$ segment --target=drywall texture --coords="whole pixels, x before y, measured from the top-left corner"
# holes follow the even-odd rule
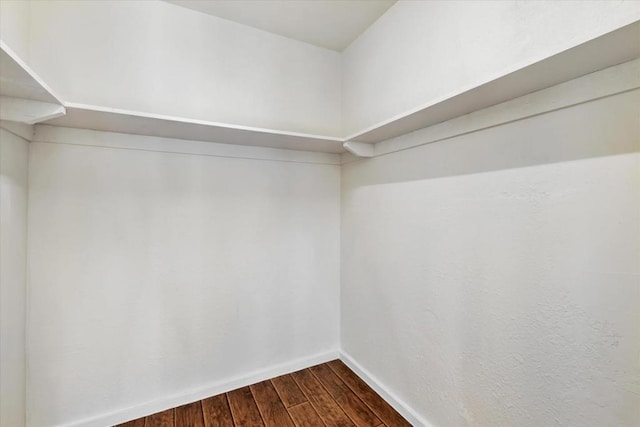
[[[30,65],[65,101],[188,118],[274,129],[336,136],[340,132],[341,62],[338,53],[160,1],[79,1],[31,2],[30,45]]]
[[[0,3],[0,39],[6,43],[23,61],[28,61],[29,55],[29,1],[21,0],[2,0]]]
[[[452,96],[640,19],[640,1],[399,1],[343,52],[343,89],[342,104],[344,133],[350,135],[444,98]]]
[[[341,348],[432,426],[571,426],[594,427],[609,426],[634,427],[640,423],[640,135],[640,89],[430,144],[342,166],[342,229]]]
[[[36,142],[31,143],[29,211],[30,301],[29,328],[28,422],[31,427],[70,423],[200,389],[282,363],[338,349],[339,334],[339,166],[288,161],[268,161],[78,145],[76,129],[65,140],[74,145]],[[89,138],[106,138],[105,133],[82,131]]]
[[[28,142],[4,129],[0,129],[0,426],[25,426],[25,321],[26,299],[27,244],[27,216]]]

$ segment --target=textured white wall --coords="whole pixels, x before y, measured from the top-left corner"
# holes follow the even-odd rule
[[[267,367],[337,349],[339,337],[339,165],[245,159],[35,142],[31,143],[29,228],[30,281],[28,415],[30,427],[73,422],[207,387]],[[82,145],[82,138],[107,141],[109,133],[53,129],[59,141]],[[53,140],[46,127],[37,129],[35,140]],[[130,147],[148,138],[131,136]]]
[[[342,225],[339,216],[339,171],[337,166],[105,148],[139,139],[98,133],[56,133],[61,144],[35,143],[31,157],[30,234],[31,279],[29,417],[32,426],[72,422],[194,390],[268,366],[335,349],[342,315],[342,348],[434,426],[638,425],[640,339],[640,223],[639,94],[635,91],[433,144],[343,166]],[[288,130],[337,134],[340,120],[340,55],[159,2],[33,2],[30,64],[69,101]],[[351,132],[626,24],[640,16],[638,2],[400,2],[344,53],[345,130]],[[16,38],[14,49],[24,51],[24,26],[7,27],[3,12],[2,38]],[[342,229],[342,309],[339,313],[339,233]]]
[[[640,2],[634,1],[401,1],[393,6],[363,34],[343,52],[343,125],[345,134],[350,135],[444,97],[451,96],[610,31],[640,19]]]
[[[30,64],[66,101],[219,122],[283,130],[335,135],[340,132],[341,63],[339,53],[286,38],[160,1],[37,1],[31,3],[30,46]]]
[[[25,322],[26,300],[27,245],[27,189],[29,146],[27,141],[0,128],[0,426],[20,427],[25,425]]]
[[[640,89],[396,153],[342,166],[342,253],[341,348],[432,426],[538,426],[633,427],[640,424],[640,155]]]
[[[6,43],[23,61],[28,61],[29,55],[29,23],[30,19],[29,12],[29,6],[30,2],[26,0],[2,0],[0,3],[0,39]]]

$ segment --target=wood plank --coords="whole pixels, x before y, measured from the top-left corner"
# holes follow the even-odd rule
[[[313,407],[309,402],[304,402],[294,406],[287,409],[297,427],[320,427],[325,425]]]
[[[145,423],[145,417],[130,421],[120,424],[116,427],[144,427]]]
[[[340,360],[328,362],[329,366],[336,374],[382,421],[388,427],[406,426],[410,427],[410,424],[372,389]]]
[[[361,399],[358,398],[354,393],[335,373],[328,365],[324,364],[310,368],[311,371],[325,388],[332,396],[354,423],[357,427],[372,427],[379,426],[382,422]]]
[[[253,395],[264,422],[267,427],[295,427],[285,407],[271,382],[267,380],[250,386],[251,391]]]
[[[313,427],[317,426],[342,427],[382,427],[411,426],[392,407],[341,361],[337,360],[291,374],[279,377],[186,405],[122,424],[118,427],[232,427],[236,426],[249,427]]]
[[[252,394],[248,386],[227,393],[227,395],[234,422],[237,426],[248,427],[263,427],[264,425]]]
[[[226,393],[201,400],[202,405],[204,422],[206,427],[234,427],[233,420]]]
[[[344,412],[331,396],[322,386],[309,370],[305,369],[291,374],[293,378],[307,397],[309,401],[323,421],[328,426],[353,426],[353,424]]]
[[[383,424],[381,420],[354,394],[345,394],[336,399],[337,402],[352,420],[357,427],[376,427]]]
[[[331,395],[335,399],[339,398],[344,392],[351,391],[349,388],[326,364],[322,364],[309,368],[314,375]]]
[[[146,417],[145,423],[145,427],[174,427],[175,409],[170,409],[165,411],[154,414]]]
[[[291,376],[287,374],[270,380],[277,391],[282,401],[287,408],[307,401],[306,397]]]
[[[203,418],[202,405],[200,401],[197,401],[192,403],[175,408],[175,427],[204,427],[204,422]]]

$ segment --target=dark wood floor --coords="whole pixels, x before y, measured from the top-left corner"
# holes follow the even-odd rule
[[[340,360],[330,362],[268,380],[176,408],[142,418],[119,425],[129,427],[256,427],[260,426],[273,427],[352,426],[385,426],[389,427],[410,426],[396,411]]]

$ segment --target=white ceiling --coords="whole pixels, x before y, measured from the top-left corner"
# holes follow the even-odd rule
[[[394,4],[397,0],[166,0],[171,3],[208,14],[325,48],[341,51],[345,48]]]

